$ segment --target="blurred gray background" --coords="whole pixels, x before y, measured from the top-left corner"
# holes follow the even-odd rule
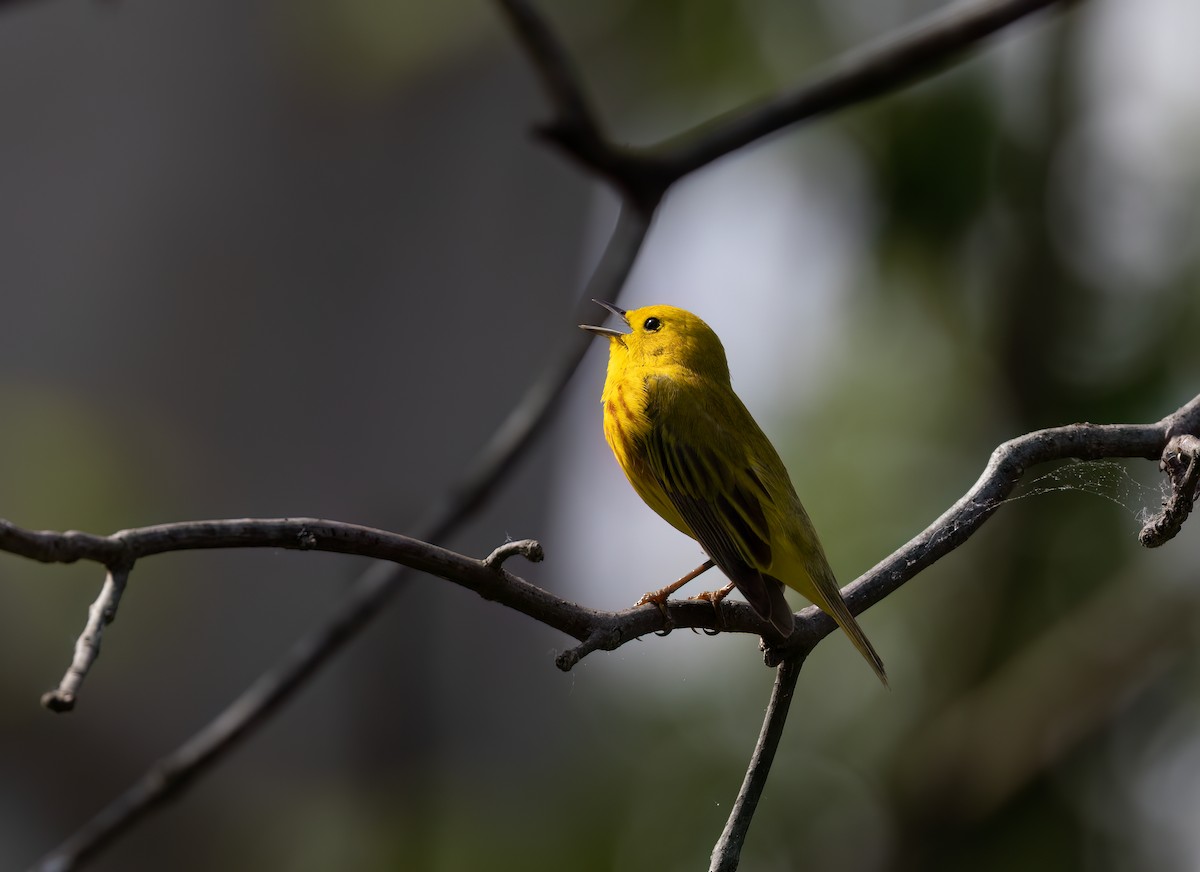
[[[113,5],[34,0],[0,7],[0,515],[24,527],[97,531],[203,517],[314,515],[404,531],[459,473],[575,327],[569,311],[614,218],[611,197],[527,134],[547,112],[524,62],[491,4],[367,0]],[[850,580],[924,527],[975,480],[994,444],[1030,429],[1072,421],[1154,420],[1200,391],[1198,247],[1200,240],[1200,62],[1191,47],[1200,11],[1186,0],[1095,0],[1063,19],[1029,19],[939,79],[750,149],[689,178],[666,201],[623,304],[672,303],[698,311],[725,339],[737,388],[783,453],[842,580]],[[1136,549],[1137,516],[1160,500],[1153,463],[1071,465],[1026,487],[969,545],[871,611],[863,622],[888,664],[894,689],[883,692],[843,640],[832,638],[811,657],[744,861],[752,869],[1194,869],[1199,862],[1200,707],[1196,705],[1196,530],[1154,553]],[[441,581],[421,578],[265,729],[184,795],[103,854],[94,869],[692,869],[703,865],[739,786],[771,682],[750,638],[671,636],[592,656],[568,676],[552,666],[566,638]],[[52,847],[205,722],[324,615],[365,563],[334,555],[240,552],[161,556],[141,563],[74,714],[54,717],[36,699],[59,679],[102,575],[93,567],[47,567],[0,554],[0,868],[22,868]],[[939,5],[895,0],[630,3],[542,4],[565,35],[618,138],[645,143],[800,81],[813,66]],[[521,575],[595,607],[618,608],[698,563],[699,550],[640,505],[607,453],[599,429],[603,348],[587,357],[559,416],[486,512],[446,546],[480,556],[510,536],[540,538],[549,558]]]

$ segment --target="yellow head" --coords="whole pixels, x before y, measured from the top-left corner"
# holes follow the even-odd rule
[[[581,329],[610,338],[610,361],[622,368],[628,367],[658,369],[682,368],[701,377],[727,383],[730,377],[725,351],[715,332],[699,317],[682,309],[665,305],[654,305],[627,311],[606,302],[595,300],[599,304],[620,317],[632,330],[628,333],[598,326],[580,325]]]

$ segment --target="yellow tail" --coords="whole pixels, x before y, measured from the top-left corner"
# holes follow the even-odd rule
[[[822,596],[815,601],[819,608],[829,614],[846,634],[854,646],[873,669],[885,688],[890,687],[882,660],[848,608],[838,589],[834,586],[832,596],[828,597]]]

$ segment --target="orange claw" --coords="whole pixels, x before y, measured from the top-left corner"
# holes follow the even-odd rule
[[[719,590],[707,591],[698,594],[688,599],[707,601],[712,603],[716,607],[734,590],[735,585],[731,582]]]
[[[710,602],[713,606],[716,613],[719,625],[723,626],[723,622],[721,618],[720,603],[734,590],[735,586],[732,581],[724,587],[718,590],[702,592],[690,598],[691,600],[704,601]],[[706,629],[705,631],[707,635],[716,635],[717,630],[710,634]]]

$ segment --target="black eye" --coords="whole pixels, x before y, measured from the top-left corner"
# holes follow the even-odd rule
[[[649,332],[657,332],[661,327],[661,320],[655,317],[648,317],[643,324],[644,329]]]

